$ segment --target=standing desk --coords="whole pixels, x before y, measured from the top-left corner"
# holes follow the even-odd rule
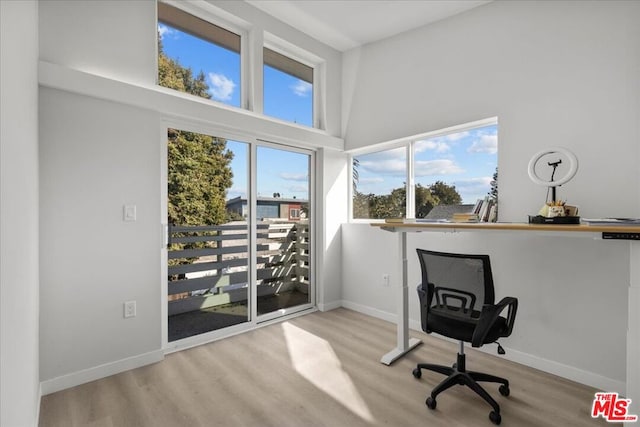
[[[597,237],[603,233],[625,233],[640,234],[640,226],[592,225],[565,225],[543,224],[509,223],[427,223],[406,221],[406,222],[371,223],[370,225],[386,231],[397,233],[399,257],[398,276],[401,280],[398,298],[397,329],[397,346],[380,359],[383,364],[389,365],[421,343],[419,339],[409,338],[408,315],[407,232],[457,232],[466,231],[475,232],[510,231],[527,233],[569,235],[589,234]],[[630,284],[628,298],[627,364],[626,365],[626,397],[632,399],[634,409],[638,414],[640,406],[640,241],[625,241],[630,247]]]

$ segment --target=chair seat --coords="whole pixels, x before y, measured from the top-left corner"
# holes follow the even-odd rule
[[[427,333],[434,332],[438,334],[466,342],[471,342],[478,320],[473,318],[453,318],[449,316],[439,315],[432,312],[427,314]],[[498,339],[507,335],[508,331],[507,319],[500,316],[493,324],[489,330],[483,343],[484,344],[495,342]]]

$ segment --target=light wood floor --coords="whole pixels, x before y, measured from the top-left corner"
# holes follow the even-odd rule
[[[429,410],[424,403],[428,393],[443,378],[440,374],[424,371],[421,379],[414,379],[411,372],[416,362],[425,361],[449,365],[454,362],[458,345],[416,332],[411,334],[424,340],[424,344],[391,366],[381,365],[379,358],[394,346],[396,336],[395,325],[345,309],[339,309],[324,313],[314,313],[192,349],[168,355],[164,361],[42,397],[40,427],[59,426],[123,427],[132,426],[245,426],[249,427],[354,426],[493,426],[488,418],[490,407],[470,390],[458,385],[438,396],[436,411]],[[470,349],[467,353],[467,369],[497,374],[510,379],[511,396],[503,397],[497,392],[497,385],[487,385],[487,390],[501,404],[502,426],[571,426],[610,425],[601,418],[593,420],[590,415],[594,389]]]

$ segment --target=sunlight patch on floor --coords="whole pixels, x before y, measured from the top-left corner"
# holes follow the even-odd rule
[[[329,343],[325,340],[285,321],[282,326],[289,353],[294,369],[304,378],[364,420],[373,423],[374,418],[365,402],[356,388],[350,377],[342,368],[340,361]]]

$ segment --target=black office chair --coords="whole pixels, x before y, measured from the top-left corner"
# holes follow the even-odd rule
[[[506,379],[483,373],[467,371],[465,365],[464,343],[469,342],[474,347],[496,342],[499,338],[509,336],[512,332],[518,304],[518,299],[510,297],[503,298],[498,304],[494,304],[494,288],[489,255],[469,255],[438,252],[417,249],[422,272],[422,282],[417,288],[420,301],[422,329],[429,334],[433,332],[441,335],[459,340],[460,344],[457,361],[452,367],[423,363],[418,364],[413,371],[414,378],[421,378],[423,368],[448,376],[433,389],[425,404],[431,409],[436,409],[436,395],[457,384],[468,386],[492,406],[493,410],[489,415],[490,420],[498,426],[501,421],[500,408],[497,402],[479,385],[477,381],[500,383],[499,391],[502,396],[510,395],[509,383]],[[508,307],[506,318],[499,315]],[[504,354],[502,347],[498,343],[498,353]]]

